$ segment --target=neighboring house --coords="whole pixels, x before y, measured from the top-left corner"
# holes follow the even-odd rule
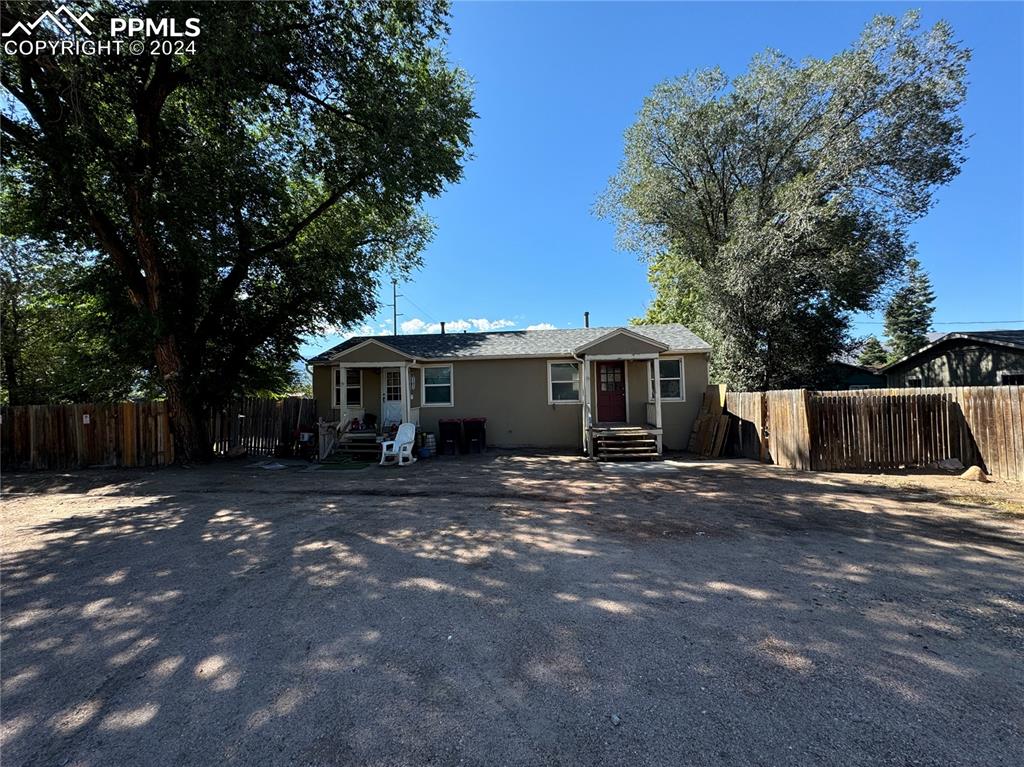
[[[874,369],[845,361],[836,361],[831,364],[829,372],[829,380],[825,386],[830,390],[852,390],[882,388],[886,388],[886,377]]]
[[[953,332],[940,335],[916,352],[881,369],[886,377],[888,386],[893,388],[914,387],[997,385],[1024,385],[1024,330],[993,330],[989,331]]]
[[[382,425],[411,420],[427,431],[437,432],[440,419],[485,417],[489,445],[582,449],[592,455],[595,436],[610,427],[630,425],[646,432],[662,448],[685,449],[708,381],[708,344],[680,324],[642,326],[364,337],[354,337],[312,358],[313,389],[320,418],[344,421],[373,414]]]

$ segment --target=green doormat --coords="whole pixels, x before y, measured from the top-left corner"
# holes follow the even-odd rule
[[[321,469],[340,470],[362,469],[372,465],[368,462],[357,461],[347,456],[335,454],[327,458],[320,464]]]

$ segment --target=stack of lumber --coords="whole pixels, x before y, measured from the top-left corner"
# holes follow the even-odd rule
[[[729,415],[724,412],[725,386],[714,385],[708,387],[704,394],[700,411],[694,423],[687,450],[705,457],[720,457],[723,451],[730,424]]]

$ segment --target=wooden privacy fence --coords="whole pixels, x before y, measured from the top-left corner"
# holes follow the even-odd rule
[[[994,476],[1024,481],[1024,386],[996,387],[953,387],[910,389],[886,389],[820,392],[802,390],[726,393],[726,411],[736,418],[729,445],[731,453],[786,467],[809,470],[855,470],[929,466],[946,459],[958,459],[966,466],[977,464]]]
[[[0,411],[0,463],[5,470],[18,469],[61,470],[93,466],[140,467],[168,465],[174,461],[173,441],[165,402],[161,400],[103,404],[37,405],[6,407]],[[279,443],[290,441],[300,418],[303,425],[316,421],[314,400],[298,397],[275,399],[246,398],[232,403],[222,411],[210,413],[210,435],[215,453],[222,454],[237,446],[252,454],[273,454]]]
[[[68,469],[89,466],[118,466],[137,467],[163,465],[173,461],[173,442],[169,432],[166,405],[163,401],[149,401],[102,404],[32,405],[3,408],[0,441],[2,445],[2,465],[4,469]]]
[[[300,425],[312,425],[316,420],[316,408],[314,399],[298,397],[271,399],[249,397],[232,402],[221,411],[212,413],[210,426],[214,452],[222,455],[233,449],[244,449],[246,453],[272,455],[279,444],[292,441],[293,434]]]

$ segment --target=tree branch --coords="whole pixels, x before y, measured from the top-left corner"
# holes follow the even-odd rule
[[[9,118],[5,115],[0,114],[0,128],[13,141],[26,148],[34,149],[38,148],[38,140],[27,127]]]
[[[89,208],[89,222],[101,245],[112,258],[126,279],[130,299],[136,307],[141,308],[146,306],[146,284],[141,272],[137,259],[133,256],[117,232],[114,223],[101,211]]]
[[[305,216],[301,219],[285,234],[279,238],[253,249],[252,254],[256,256],[282,249],[290,245],[298,238],[301,233],[325,213],[348,191],[354,186],[355,182],[351,182],[344,188],[333,191],[324,200]]]

